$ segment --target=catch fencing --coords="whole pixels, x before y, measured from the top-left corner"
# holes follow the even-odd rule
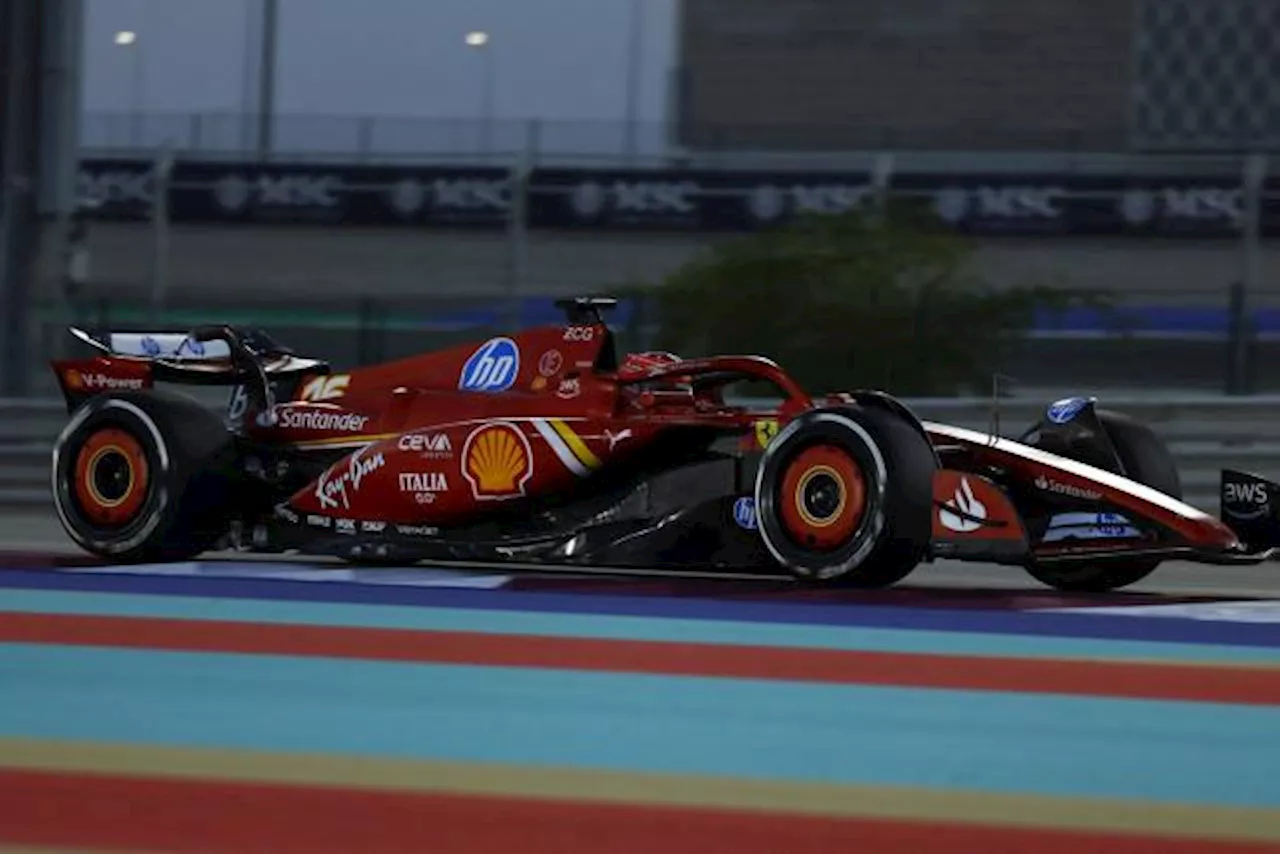
[[[1099,406],[1123,412],[1149,424],[1169,445],[1179,464],[1186,501],[1210,513],[1218,512],[1218,478],[1221,467],[1237,468],[1275,477],[1280,471],[1280,396],[1251,397],[1100,397]],[[14,510],[51,510],[50,468],[52,444],[68,418],[64,405],[58,400],[0,400],[5,417],[0,422],[0,506]],[[997,420],[990,400],[975,398],[938,398],[906,401],[923,418],[981,430],[995,429],[1000,435],[1015,437],[1043,415],[1046,399],[1029,397],[1000,401]],[[767,407],[771,401],[742,401]]]

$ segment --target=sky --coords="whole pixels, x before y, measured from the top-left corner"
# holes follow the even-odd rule
[[[334,116],[391,116],[475,119],[483,115],[484,61],[491,61],[493,117],[621,122],[625,119],[631,6],[636,4],[643,22],[639,119],[656,123],[664,118],[674,39],[674,0],[280,0],[277,110],[282,113]],[[87,112],[132,112],[139,103],[149,112],[242,111],[252,86],[255,46],[246,51],[247,35],[257,31],[262,0],[85,0],[83,109]],[[488,56],[465,45],[465,33],[476,30],[489,32]],[[117,47],[113,35],[123,29],[138,33],[133,48]]]

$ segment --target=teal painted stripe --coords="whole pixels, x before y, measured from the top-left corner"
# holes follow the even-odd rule
[[[101,650],[18,644],[0,645],[0,736],[25,737],[586,767],[621,770],[1082,796],[1127,797],[1212,804],[1280,806],[1280,709],[1219,705],[734,680],[324,660],[289,657]]]
[[[1213,663],[1280,663],[1280,650],[1266,648],[992,634],[685,619],[347,604],[20,590],[1,590],[0,612],[101,615],[419,630],[458,631],[539,636],[687,642],[803,648],[990,656],[1016,656],[1043,658],[1129,659]]]

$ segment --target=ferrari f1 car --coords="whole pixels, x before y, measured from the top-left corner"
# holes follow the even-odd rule
[[[565,323],[336,374],[324,361],[299,357],[263,333],[220,327],[165,334],[70,332],[97,352],[53,363],[71,417],[52,454],[52,482],[57,512],[70,537],[85,550],[114,562],[180,560],[214,549],[335,556],[359,564],[466,561],[790,574],[806,582],[882,588],[902,580],[923,561],[947,558],[1018,565],[1045,584],[1069,590],[1108,590],[1137,582],[1170,557],[1216,564],[1262,562],[1276,546],[1279,487],[1252,474],[1224,470],[1222,520],[1183,503],[1176,464],[1152,430],[1085,397],[1057,401],[1019,440],[921,420],[900,399],[876,390],[811,397],[778,364],[757,355],[682,359],[667,353],[621,354],[602,313],[614,300],[582,298],[560,301]],[[743,381],[771,384],[782,402],[764,411],[730,403],[725,390]],[[231,389],[225,413],[156,384],[221,385]]]

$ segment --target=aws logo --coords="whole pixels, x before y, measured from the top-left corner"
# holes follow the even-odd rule
[[[1228,480],[1222,484],[1222,510],[1235,519],[1244,521],[1259,519],[1271,512],[1271,495],[1266,483],[1256,480]]]
[[[1268,497],[1266,487],[1263,483],[1257,482],[1248,483],[1242,482],[1227,482],[1224,489],[1224,498],[1230,503],[1263,505],[1267,503]]]

